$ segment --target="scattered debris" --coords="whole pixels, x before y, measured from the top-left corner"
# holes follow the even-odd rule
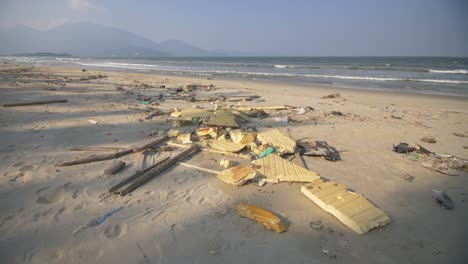
[[[399,116],[391,115],[391,118],[396,119],[403,119],[403,118]]]
[[[214,114],[206,123],[206,125],[210,126],[229,127],[235,128],[239,128],[240,126],[237,120],[237,116],[231,111],[227,110],[219,110],[214,113]]]
[[[332,115],[339,116],[343,116],[343,113],[339,111],[332,111],[330,112]]]
[[[428,143],[435,143],[438,141],[433,137],[424,137],[420,139],[422,141]]]
[[[104,176],[108,176],[113,175],[120,171],[121,170],[125,167],[126,163],[122,161],[118,161],[111,166],[105,170],[104,171]]]
[[[321,220],[317,220],[317,221],[310,222],[310,227],[315,230],[321,230],[323,227],[322,222]]]
[[[3,107],[15,107],[22,106],[39,105],[49,104],[60,103],[66,103],[69,101],[67,100],[48,100],[44,101],[37,101],[25,102],[17,103],[3,104]]]
[[[361,195],[353,192],[348,191],[346,186],[342,184],[338,184],[330,181],[326,182],[320,179],[318,179],[311,183],[303,186],[301,190],[304,194],[320,207],[333,215],[344,224],[359,234],[364,234],[374,227],[383,226],[387,224],[391,221],[388,215],[382,210],[376,207]]]
[[[274,154],[272,154],[260,159],[251,162],[255,165],[254,168],[260,175],[275,183],[286,182],[313,182],[321,177],[316,173],[306,169],[280,157]]]
[[[340,93],[333,93],[335,94],[331,94],[321,97],[321,99],[330,99],[339,98],[341,97]]]
[[[216,127],[207,127],[205,128],[200,128],[196,130],[196,133],[198,137],[209,136],[214,139],[216,139],[218,136],[218,128]]]
[[[395,146],[394,144],[393,149],[393,151],[399,153],[405,153],[414,152],[422,154],[428,154],[432,153],[432,152],[428,150],[417,144],[410,145],[407,143],[399,143],[399,144]]]
[[[169,138],[173,138],[178,137],[181,133],[181,131],[179,130],[169,130],[167,134]]]
[[[275,122],[280,123],[288,123],[290,122],[290,118],[288,117],[276,117],[275,120]]]
[[[98,124],[99,122],[95,120],[87,120],[88,123],[94,124]]]
[[[228,141],[226,141],[212,140],[209,144],[211,148],[221,151],[231,152],[235,153],[241,151],[244,147],[245,149],[245,145]]]
[[[406,174],[402,176],[399,177],[408,182],[412,182],[414,179],[416,177],[408,174]]]
[[[267,156],[275,151],[275,149],[271,147],[267,147],[258,157],[260,159]]]
[[[453,136],[454,135],[458,137],[468,137],[468,136],[462,133],[453,132]]]
[[[447,209],[453,209],[455,206],[455,204],[451,197],[449,196],[444,192],[439,190],[433,189],[432,191],[433,195],[434,196],[432,196],[439,205]]]
[[[328,143],[324,141],[315,141],[315,143],[314,144],[298,142],[297,144],[304,149],[303,150],[299,152],[303,155],[310,156],[317,156],[325,158],[327,160],[333,161],[337,161],[341,160],[341,157],[338,151],[333,147],[328,145]]]
[[[221,174],[222,172],[217,171],[205,168],[200,167],[195,165],[190,164],[181,162],[178,162],[177,164],[188,168],[192,168],[201,171],[206,172],[217,175]]]
[[[255,133],[252,132],[244,133],[240,130],[238,129],[236,130],[231,130],[230,132],[230,136],[232,141],[239,144],[248,145],[255,141]]]
[[[256,172],[251,166],[247,165],[239,165],[234,167],[227,169],[222,172],[217,177],[221,180],[227,183],[235,185],[240,186],[244,185],[247,181],[252,179],[256,177]]]
[[[287,231],[285,225],[280,218],[274,215],[270,212],[255,206],[244,203],[240,203],[237,209],[238,214],[242,216],[250,219],[262,224],[266,228],[274,231],[278,233]]]
[[[191,144],[192,142],[191,137],[191,133],[185,133],[183,134],[179,134],[181,135],[177,136],[177,141],[178,141],[183,144]]]
[[[227,169],[232,167],[233,165],[233,164],[232,160],[226,159],[227,158],[222,158],[220,161],[220,166],[225,168]]]
[[[91,220],[89,223],[84,226],[79,227],[73,231],[74,236],[76,237],[79,232],[89,227],[93,227],[101,224],[109,217],[121,210],[124,208],[122,207],[117,207],[119,208],[115,208],[107,212],[102,216],[96,219]]]
[[[260,133],[257,135],[257,139],[261,141],[264,144],[271,144],[272,147],[274,147],[276,151],[282,155],[282,154],[289,153],[293,154],[295,152],[296,148],[296,142],[290,138],[282,134],[278,129],[274,129],[269,131]]]

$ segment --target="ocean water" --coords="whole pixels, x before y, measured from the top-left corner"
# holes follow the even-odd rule
[[[281,82],[308,83],[358,89],[383,90],[430,94],[439,94],[468,97],[468,58],[420,57],[236,57],[204,58],[76,58],[26,57],[0,57],[0,59],[22,64],[41,66],[58,66],[88,68],[121,71],[133,71],[158,74],[196,76],[207,78],[245,79],[252,80],[268,80]]]

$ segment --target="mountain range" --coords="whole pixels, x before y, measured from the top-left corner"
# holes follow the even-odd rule
[[[175,39],[168,40],[158,43],[134,33],[121,29],[90,23],[74,23],[72,24],[66,24],[47,30],[43,31],[24,26],[18,26],[8,29],[0,29],[0,54],[5,55],[22,54],[42,52],[61,53],[73,54],[73,56],[88,57],[188,57],[211,56],[225,56],[223,52],[206,50]]]

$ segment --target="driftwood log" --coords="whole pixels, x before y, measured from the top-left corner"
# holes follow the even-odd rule
[[[93,155],[80,159],[79,159],[72,161],[63,162],[55,165],[57,167],[69,166],[74,165],[89,163],[106,160],[113,159],[129,154],[133,152],[139,152],[150,148],[155,146],[169,138],[168,137],[167,135],[161,137],[151,141],[139,147],[135,147],[122,150],[112,153],[109,154]]]
[[[69,101],[67,100],[49,100],[45,101],[38,101],[24,102],[18,103],[4,104],[3,107],[16,107],[21,106],[38,105],[50,104],[59,103],[66,103]]]

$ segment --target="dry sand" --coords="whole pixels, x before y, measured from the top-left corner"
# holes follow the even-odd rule
[[[38,68],[1,64],[0,69],[0,103],[45,99],[69,99],[68,103],[0,109],[0,263],[336,263],[467,263],[468,212],[467,208],[468,180],[466,172],[453,177],[428,170],[406,156],[392,152],[392,145],[401,142],[418,143],[438,153],[449,153],[468,159],[468,137],[456,137],[453,132],[468,134],[468,99],[461,98],[390,93],[248,81],[213,80],[152,75],[57,68]],[[358,235],[322,210],[300,192],[301,184],[281,184],[259,187],[255,184],[238,187],[225,184],[213,175],[178,166],[172,168],[138,189],[130,196],[100,200],[99,195],[135,170],[134,166],[127,166],[121,173],[103,178],[102,173],[113,161],[106,161],[68,167],[53,167],[58,162],[98,152],[69,151],[70,146],[96,146],[126,147],[148,138],[140,130],[157,130],[163,133],[172,126],[162,116],[148,121],[144,112],[129,109],[128,106],[142,107],[134,96],[116,90],[116,86],[149,94],[157,93],[160,89],[135,87],[143,84],[173,87],[190,83],[213,84],[219,89],[199,94],[261,95],[265,103],[246,102],[245,105],[276,105],[311,106],[316,110],[300,116],[288,113],[296,122],[276,124],[273,117],[286,115],[272,110],[272,117],[254,123],[259,130],[277,127],[295,139],[307,137],[316,140],[324,140],[341,151],[342,161],[332,162],[319,158],[305,157],[308,167],[326,178],[346,185],[365,196],[392,217],[392,223],[363,235]],[[286,233],[277,234],[250,220],[240,217],[234,209],[241,202],[248,202],[272,211],[288,220],[289,228]],[[184,162],[218,170],[221,156],[209,153],[199,153]],[[443,189],[455,200],[455,210],[447,210],[438,206],[431,197],[431,189]],[[74,231],[113,208],[124,207],[100,225],[85,229],[74,236]],[[158,107],[165,109],[196,105],[211,108],[209,103],[167,100]],[[319,231],[311,229],[310,222],[322,219],[323,229]],[[434,136],[438,143],[429,144],[418,141],[425,136]],[[326,94],[341,92],[341,99],[320,99]],[[78,80],[97,73],[108,77],[95,80]],[[344,117],[325,115],[334,110],[344,112]],[[407,174],[415,176],[411,183],[400,177]],[[120,159],[130,163],[135,160],[132,154]],[[98,121],[96,125],[88,123],[90,119]],[[392,114],[404,119],[393,119]]]

